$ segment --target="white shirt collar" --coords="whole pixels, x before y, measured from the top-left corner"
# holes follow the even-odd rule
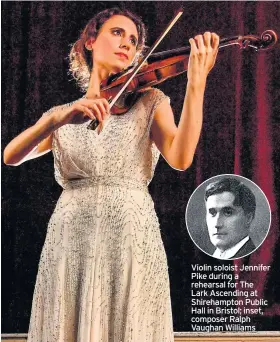
[[[214,257],[221,259],[229,259],[233,257],[249,239],[249,236],[246,236],[246,237],[237,243],[237,244],[230,248],[225,250],[226,251],[222,251],[217,248],[213,254]]]

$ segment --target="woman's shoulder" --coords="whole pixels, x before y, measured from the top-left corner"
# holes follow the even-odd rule
[[[152,97],[165,96],[166,96],[163,91],[159,89],[154,87],[152,87],[148,88],[147,90],[145,90],[144,94],[145,94]]]
[[[149,89],[145,91],[144,96],[145,98],[155,106],[156,106],[162,102],[163,100],[168,99],[170,103],[170,98],[161,90],[157,88],[149,88]]]

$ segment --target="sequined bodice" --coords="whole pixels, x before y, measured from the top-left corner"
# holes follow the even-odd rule
[[[151,89],[143,94],[138,101],[126,114],[118,115],[112,115],[107,119],[104,127],[100,134],[95,131],[87,129],[89,122],[80,125],[68,124],[61,127],[54,133],[53,150],[55,162],[55,177],[59,184],[65,188],[71,179],[104,179],[108,178],[134,181],[147,186],[153,176],[154,170],[159,156],[159,152],[150,138],[150,130],[154,111],[159,102],[166,96],[159,89]]]

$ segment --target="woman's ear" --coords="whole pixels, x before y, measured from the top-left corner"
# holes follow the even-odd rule
[[[93,45],[95,41],[95,39],[91,37],[91,38],[88,39],[85,43],[85,48],[90,51],[93,50]]]

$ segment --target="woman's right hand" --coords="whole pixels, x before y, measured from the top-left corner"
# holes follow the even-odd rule
[[[62,111],[58,110],[55,114],[54,112],[55,120],[59,126],[66,124],[81,124],[86,122],[90,120],[95,120],[95,117],[101,124],[105,118],[109,116],[110,110],[109,102],[104,98],[90,99],[83,98],[73,103],[73,104]]]

